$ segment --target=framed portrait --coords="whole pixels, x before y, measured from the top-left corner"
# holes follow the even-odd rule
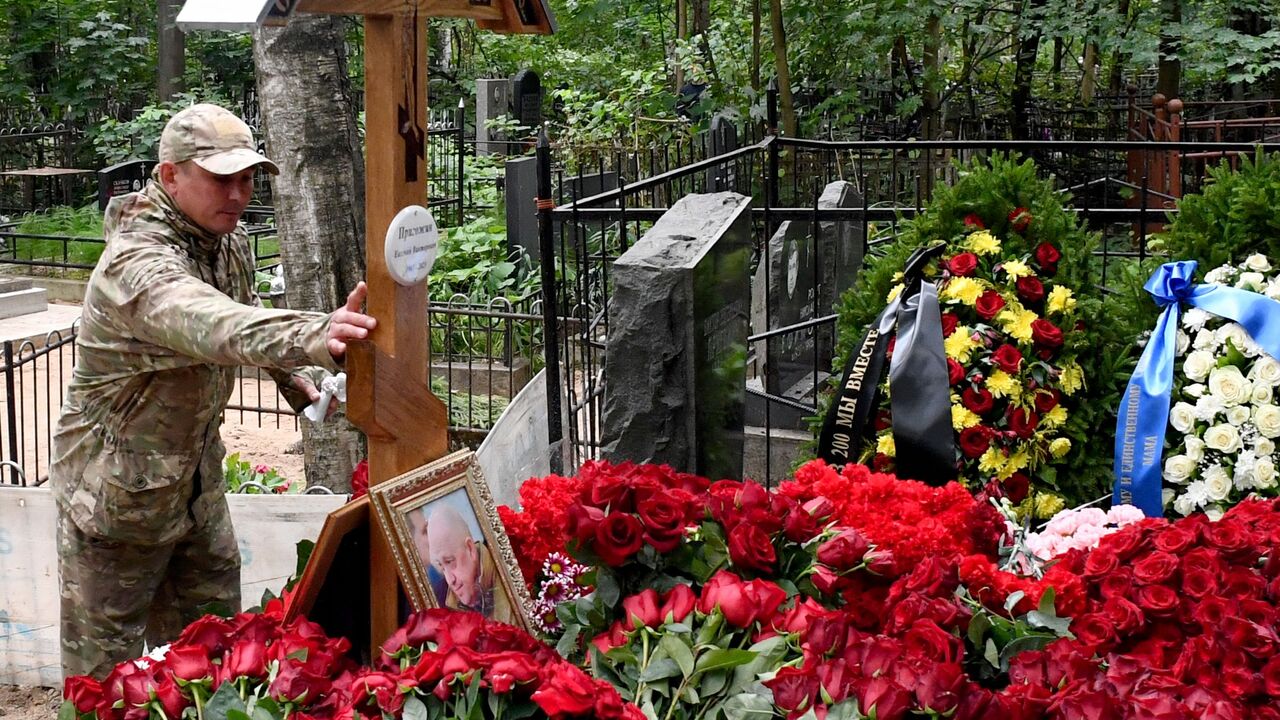
[[[528,629],[532,603],[485,479],[472,451],[463,450],[371,488],[369,493],[380,523],[388,537],[403,585],[415,611],[440,607],[479,612],[487,618]]]

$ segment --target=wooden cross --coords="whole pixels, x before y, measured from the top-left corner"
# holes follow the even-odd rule
[[[406,206],[427,204],[422,128],[427,127],[426,68],[426,17],[467,17],[476,19],[481,27],[503,33],[553,33],[555,23],[544,0],[294,0],[296,12],[363,16],[365,33],[366,207],[367,312],[379,321],[369,340],[347,345],[348,418],[369,437],[369,484],[382,483],[445,455],[448,450],[448,411],[429,390],[428,291],[425,283],[402,287],[391,278],[384,257],[385,235],[395,215]],[[398,576],[386,533],[370,532],[370,599],[372,651],[375,657],[381,644],[398,626]],[[232,18],[223,0],[189,0],[177,21],[185,28],[237,29],[286,22],[290,9],[275,0],[264,0],[262,8],[238,9]]]

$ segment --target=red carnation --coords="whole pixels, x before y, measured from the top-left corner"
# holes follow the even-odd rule
[[[967,458],[977,458],[986,452],[990,445],[992,434],[991,429],[977,425],[965,429],[960,433],[959,440],[961,450]]]
[[[978,258],[974,253],[966,252],[954,256],[947,262],[947,266],[952,275],[964,277],[972,276],[975,272],[978,265]]]
[[[962,394],[962,402],[966,408],[979,415],[983,415],[991,411],[994,406],[994,399],[991,393],[984,388],[975,390],[972,386],[964,390]]]
[[[1043,283],[1037,278],[1030,276],[1025,276],[1018,279],[1016,283],[1016,289],[1020,298],[1027,303],[1032,304],[1038,304],[1045,298],[1045,289]]]
[[[992,355],[992,361],[999,369],[1011,374],[1016,374],[1020,369],[1023,358],[1022,354],[1016,347],[1011,344],[1005,344],[997,348]]]
[[[1011,211],[1008,216],[1009,221],[1013,230],[1019,233],[1024,233],[1028,228],[1032,220],[1032,216],[1026,208],[1018,207]]]
[[[1051,276],[1056,273],[1058,263],[1062,257],[1060,251],[1054,246],[1047,242],[1042,242],[1036,248],[1034,254],[1036,263],[1045,275]]]
[[[975,310],[982,319],[989,321],[996,317],[1005,306],[1005,301],[997,291],[988,289],[980,296],[979,296],[975,304]]]
[[[1035,413],[1022,408],[1013,408],[1008,415],[1008,421],[1009,429],[1022,439],[1030,438],[1038,424],[1039,418]]]

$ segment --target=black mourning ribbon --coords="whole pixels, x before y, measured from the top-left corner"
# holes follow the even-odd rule
[[[836,398],[827,412],[819,437],[818,457],[835,466],[855,461],[874,434],[873,419],[879,400],[889,341],[896,331],[897,340],[889,370],[891,407],[898,476],[940,485],[955,478],[956,470],[948,372],[941,328],[941,312],[935,285],[923,277],[924,266],[944,252],[944,244],[915,250],[904,266],[904,290],[881,312],[848,356]]]

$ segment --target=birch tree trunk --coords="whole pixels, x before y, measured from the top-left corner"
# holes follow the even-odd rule
[[[255,33],[254,51],[260,107],[269,155],[282,171],[272,182],[289,307],[328,312],[338,308],[365,273],[364,164],[346,58],[342,18],[302,15],[292,18],[286,27],[262,28]],[[322,485],[337,491],[349,491],[352,467],[365,454],[363,437],[340,413],[318,427],[302,419],[307,485]]]

